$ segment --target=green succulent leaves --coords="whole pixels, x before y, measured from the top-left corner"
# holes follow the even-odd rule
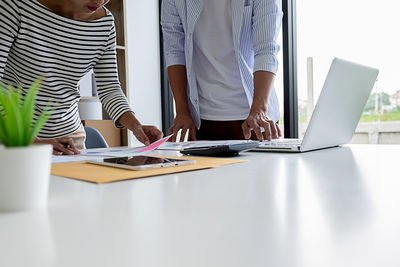
[[[33,141],[38,133],[50,116],[50,113],[47,108],[42,112],[36,120],[34,118],[34,112],[36,96],[39,90],[41,79],[37,79],[29,88],[27,94],[23,98],[22,91],[22,87],[15,88],[10,85],[7,87],[2,83],[0,81],[0,140],[6,147],[29,146]]]

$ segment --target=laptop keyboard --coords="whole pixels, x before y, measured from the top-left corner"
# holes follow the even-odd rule
[[[273,147],[277,146],[282,147],[293,147],[300,146],[302,141],[302,139],[273,139],[275,140],[268,141],[264,141],[260,143],[259,147]]]

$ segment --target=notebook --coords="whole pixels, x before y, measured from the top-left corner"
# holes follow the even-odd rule
[[[258,146],[259,145],[259,141],[245,140],[195,140],[197,141],[179,142],[166,142],[157,148],[157,150],[169,150],[178,151],[183,154],[191,155],[214,156],[235,156],[242,152],[249,150]]]
[[[212,145],[191,147],[180,150],[180,153],[190,155],[213,156],[222,156],[220,157],[229,156],[237,156],[240,152],[244,152],[252,149],[259,146],[259,142],[255,141],[237,140],[237,142],[233,141],[221,141],[221,143]]]
[[[338,58],[334,58],[332,62],[321,92],[310,120],[303,139],[279,139],[261,142],[259,146],[250,151],[261,151],[302,152],[338,146],[350,142],[362,114],[365,105],[369,97],[379,72],[377,69],[362,65]]]

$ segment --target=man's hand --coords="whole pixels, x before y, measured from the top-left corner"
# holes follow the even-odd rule
[[[248,117],[242,125],[243,134],[246,140],[251,137],[251,131],[254,131],[258,140],[263,142],[263,136],[261,128],[264,128],[265,137],[267,140],[276,139],[282,136],[281,131],[278,124],[270,119],[267,113],[268,99],[273,86],[273,82],[275,78],[275,74],[267,71],[256,71],[254,74],[254,91],[253,102]]]
[[[251,131],[254,131],[258,140],[263,142],[263,136],[261,128],[264,128],[265,134],[266,139],[268,140],[280,138],[282,136],[281,131],[278,124],[269,118],[266,111],[258,110],[251,110],[248,117],[242,125],[243,134],[245,139],[249,139],[251,136]]]
[[[196,128],[190,113],[180,113],[182,114],[177,114],[177,115],[172,125],[169,129],[168,131],[168,135],[172,134],[174,135],[170,138],[170,142],[176,142],[177,133],[181,128],[180,142],[183,142],[185,137],[187,133],[188,130],[189,132],[189,139],[192,140],[196,140]]]
[[[174,65],[167,68],[168,73],[168,77],[172,92],[175,100],[176,114],[177,114],[172,126],[168,129],[168,135],[173,134],[169,141],[174,142],[176,141],[177,134],[180,129],[182,130],[181,133],[180,141],[183,142],[188,130],[189,132],[189,140],[196,140],[196,130],[195,125],[191,116],[189,107],[187,89],[187,79],[186,66],[182,65]]]
[[[34,143],[41,144],[51,144],[53,147],[53,154],[56,155],[73,155],[80,154],[80,151],[76,149],[76,148],[73,142],[72,138],[56,138],[52,139],[48,139],[46,140],[40,139],[35,139]]]

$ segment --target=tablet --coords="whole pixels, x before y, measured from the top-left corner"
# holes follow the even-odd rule
[[[123,157],[105,158],[100,161],[86,161],[89,163],[108,166],[127,169],[132,170],[144,170],[160,168],[177,166],[190,164],[194,164],[196,160],[177,159],[162,157],[140,156],[134,156],[130,157]]]
[[[214,145],[199,147],[186,148],[180,151],[183,154],[197,155],[210,156],[235,156],[239,154],[239,152],[243,152],[254,148],[259,146],[259,142],[257,141],[247,141],[249,142],[234,143],[230,144],[226,144]]]

